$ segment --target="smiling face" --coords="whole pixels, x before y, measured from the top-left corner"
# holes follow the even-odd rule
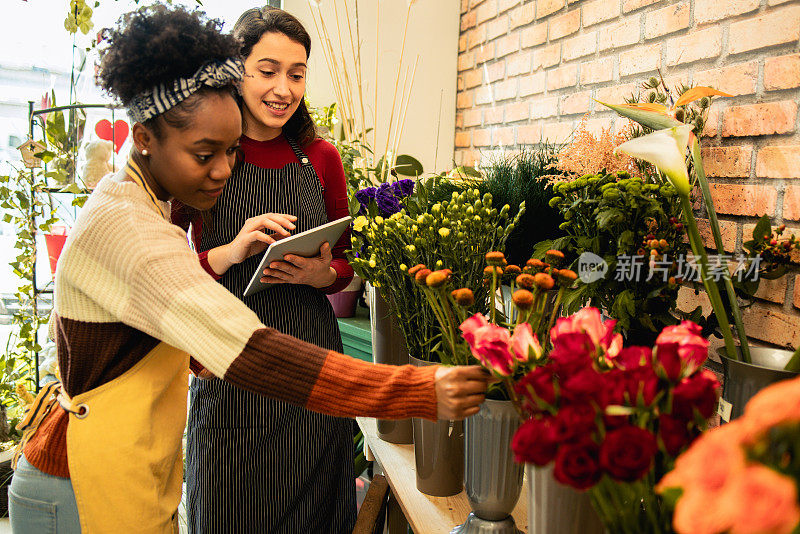
[[[202,96],[193,108],[191,120],[186,127],[177,128],[164,122],[160,125],[160,135],[156,136],[140,123],[134,125],[134,142],[139,150],[146,148],[149,154],[146,158],[149,171],[156,183],[149,183],[160,200],[174,198],[186,205],[202,210],[211,208],[221,193],[229,177],[236,158],[236,151],[241,133],[241,117],[235,99],[229,94],[217,93]]]
[[[241,84],[241,92],[244,104],[243,114],[247,136],[257,140],[270,140],[280,135],[283,127],[295,112],[302,101],[305,92],[306,82],[307,58],[304,46],[281,33],[268,32],[255,44],[245,62],[245,76]]]

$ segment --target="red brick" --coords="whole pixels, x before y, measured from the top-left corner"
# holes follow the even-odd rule
[[[460,28],[461,32],[465,31],[476,26],[477,17],[477,13],[474,11],[470,11],[461,16],[460,24]]]
[[[467,91],[463,92],[458,92],[456,104],[457,109],[462,109],[469,108],[473,106],[473,95],[471,91]]]
[[[695,0],[694,18],[697,24],[701,24],[729,18],[756,10],[760,4],[760,0],[727,0],[723,1],[717,0]]]
[[[788,283],[786,277],[782,277],[774,280],[765,279],[761,279],[757,290],[754,296],[758,298],[781,304],[785,301],[787,287]]]
[[[504,78],[505,76],[505,61],[501,60],[502,61],[497,61],[490,64],[485,67],[485,74],[486,82],[491,83],[495,82]]]
[[[589,111],[591,100],[591,91],[582,91],[563,96],[560,101],[560,115],[581,114]]]
[[[729,31],[729,54],[735,54],[779,44],[796,42],[800,37],[800,5],[795,5],[770,11],[763,15],[739,22],[731,23]]]
[[[455,117],[455,127],[458,128],[463,128],[464,124],[463,123],[463,113],[459,111],[457,111]]]
[[[565,5],[565,0],[536,0],[537,7],[536,18],[539,19],[556,12],[563,8]]]
[[[459,38],[458,51],[461,52],[465,52],[467,49],[467,41],[468,43],[467,34],[462,32]]]
[[[793,298],[793,304],[795,308],[800,308],[800,275],[795,275],[794,285]]]
[[[721,53],[722,33],[722,26],[715,26],[702,30],[696,30],[684,36],[673,38],[667,41],[666,56],[667,65],[671,66],[679,64],[693,62],[702,59],[717,57]]]
[[[759,151],[756,163],[756,177],[775,178],[800,178],[800,145],[788,145],[786,146],[772,146],[762,147]]]
[[[482,105],[492,103],[494,99],[492,87],[487,85],[485,85],[474,89],[474,97],[476,105]]]
[[[603,131],[611,131],[613,127],[613,118],[601,118],[599,119],[591,119],[586,121],[585,125],[586,131],[598,138],[602,135]]]
[[[660,66],[661,54],[661,44],[655,44],[647,46],[640,46],[628,51],[619,53],[619,74],[621,78],[633,74],[654,71]]]
[[[518,94],[518,85],[516,77],[502,82],[499,82],[494,85],[495,93],[495,100],[498,101],[516,98]]]
[[[590,32],[568,39],[563,42],[563,61],[568,61],[580,57],[595,53],[597,49],[597,32]]]
[[[470,0],[469,5],[470,3],[470,8],[474,8],[483,2],[485,0]]]
[[[468,127],[479,126],[481,123],[481,109],[471,109],[463,112],[463,126]]]
[[[498,12],[501,13],[519,4],[521,0],[498,0]]]
[[[520,35],[516,32],[509,35],[502,37],[496,41],[496,57],[502,57],[520,50]]]
[[[460,11],[462,14],[467,12],[469,9],[469,1],[467,0],[461,0],[461,6]]]
[[[486,25],[482,25],[480,26],[469,30],[468,35],[467,41],[468,45],[467,48],[470,49],[486,41]]]
[[[496,0],[487,0],[483,3],[475,10],[476,14],[476,22],[478,25],[483,23],[497,15],[497,4]]]
[[[493,131],[492,139],[493,141],[493,146],[510,146],[515,144],[515,133],[513,127],[508,127],[504,128],[499,128]]]
[[[471,134],[468,130],[464,132],[455,132],[455,147],[463,148],[471,146]]]
[[[469,166],[473,166],[477,164],[480,160],[480,153],[475,150],[464,150],[456,152],[456,160],[458,165]]]
[[[501,107],[493,107],[493,108],[484,109],[484,113],[483,117],[485,125],[496,124],[500,124],[504,122],[504,109]]]
[[[508,34],[509,27],[507,14],[486,23],[486,32],[487,40],[491,41],[502,35]]]
[[[788,220],[800,220],[800,186],[787,186],[784,192],[783,215],[783,219]]]
[[[580,64],[580,83],[583,85],[608,81],[613,78],[613,67],[614,61],[612,57],[591,62]]]
[[[787,2],[796,1],[794,0],[768,0],[768,4],[769,6],[773,6],[783,4]]]
[[[477,129],[472,131],[472,137],[473,145],[477,147],[486,146],[491,146],[491,131],[488,129]]]
[[[702,154],[704,166],[707,176],[712,177],[749,177],[753,150],[752,146],[734,146],[730,147],[710,147],[702,150]]]
[[[787,314],[761,305],[757,303],[742,312],[744,327],[748,336],[757,339],[792,349],[800,344],[800,316],[796,314]]]
[[[520,77],[519,88],[519,96],[522,97],[544,92],[545,86],[545,74],[543,70],[527,76]]]
[[[492,60],[496,58],[495,49],[495,42],[490,42],[482,45],[475,50],[476,65],[480,65],[484,63]]]
[[[637,84],[631,83],[622,85],[602,88],[596,90],[596,94],[595,98],[599,101],[611,104],[615,104],[624,103],[624,99],[630,96],[637,91]],[[596,108],[599,110],[608,109],[603,106]]]
[[[599,45],[600,52],[610,48],[619,48],[639,42],[641,33],[639,16],[634,16],[600,30]]]
[[[475,57],[475,53],[466,53],[462,54],[459,54],[458,59],[457,67],[459,72],[465,70],[472,68],[474,65]]]
[[[533,124],[529,125],[521,126],[517,128],[517,140],[518,144],[523,145],[538,144],[541,139],[541,126],[538,124]]]
[[[532,58],[532,52],[520,52],[507,60],[507,76],[516,76],[522,74],[526,74],[531,72]]]
[[[661,0],[623,0],[623,12],[627,13],[634,10],[638,9],[660,1]]]
[[[535,3],[531,2],[517,7],[508,13],[510,27],[512,30],[518,27],[528,25],[536,20],[535,11]]]
[[[553,90],[577,85],[577,65],[567,65],[548,71],[547,76],[547,90]]]
[[[735,250],[737,231],[737,225],[734,221],[718,220],[723,247],[727,253]],[[705,247],[716,251],[716,246],[708,219],[696,218],[698,230]]]
[[[773,90],[786,89],[800,87],[800,54],[792,54],[783,56],[766,58],[764,72],[764,88],[767,90]]]
[[[551,41],[556,40],[573,33],[577,32],[580,27],[581,19],[581,14],[580,9],[575,9],[564,14],[556,16],[550,19],[549,33]]]
[[[707,86],[735,95],[753,94],[756,90],[756,83],[758,76],[758,63],[754,61],[746,63],[698,72],[694,76],[694,85]]]
[[[547,22],[523,28],[521,35],[522,47],[526,48],[538,45],[544,43],[547,39]]]
[[[522,120],[527,120],[530,116],[530,103],[527,101],[520,101],[506,106],[506,115],[505,122],[514,122]]]
[[[537,70],[542,67],[546,68],[557,65],[561,62],[561,43],[557,43],[538,47],[533,50],[533,71]]]
[[[574,125],[573,122],[560,122],[558,123],[548,123],[544,125],[542,138],[552,143],[558,143],[566,141],[571,135],[574,129]]]
[[[475,69],[464,72],[464,81],[466,88],[471,88],[479,86],[483,83],[483,78],[482,69]]]
[[[556,116],[558,113],[558,97],[544,97],[532,100],[530,116],[533,119],[537,119]]]
[[[690,6],[688,2],[672,5],[656,10],[647,13],[645,20],[645,39],[650,39],[675,32],[689,27],[690,23]]]
[[[795,132],[795,120],[797,113],[797,104],[792,101],[783,101],[770,103],[735,106],[724,109],[722,132],[722,136],[746,136],[780,134]]]
[[[619,2],[604,0],[594,0],[590,2],[586,2],[583,6],[583,24],[584,28],[603,21],[618,17],[620,13],[620,7]]]
[[[717,213],[741,216],[761,216],[765,214],[773,216],[775,211],[777,196],[777,192],[774,187],[761,185],[710,184],[711,193]]]
[[[704,137],[714,137],[717,135],[719,127],[721,113],[720,112],[720,108],[717,104],[713,104],[709,111],[704,127],[703,134]]]

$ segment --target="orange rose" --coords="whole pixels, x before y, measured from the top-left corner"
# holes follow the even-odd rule
[[[781,381],[762,390],[750,399],[745,408],[744,416],[740,418],[745,421],[747,441],[751,443],[765,430],[784,422],[800,420],[800,377],[794,379]]]
[[[748,467],[733,480],[729,491],[724,498],[711,503],[733,519],[729,534],[790,534],[800,521],[800,510],[796,484],[792,479],[762,465],[753,465]]]
[[[719,497],[715,494],[699,490],[687,490],[682,494],[677,503],[673,517],[673,527],[678,534],[718,534],[727,531],[732,525],[732,519],[721,512],[717,505]]]

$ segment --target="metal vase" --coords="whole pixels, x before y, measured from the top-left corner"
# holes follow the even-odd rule
[[[543,467],[526,464],[525,468],[528,486],[528,534],[603,534],[604,530],[603,524],[592,507],[590,497],[587,492],[580,492],[570,487],[561,484],[553,478],[553,464]]]
[[[486,400],[478,413],[465,420],[465,486],[466,494],[472,510],[466,522],[453,530],[450,534],[466,534],[489,532],[500,534],[515,534],[519,533],[511,514],[519,498],[523,480],[523,465],[515,463],[511,447],[511,440],[520,424],[520,418],[511,401]]]
[[[434,422],[423,419],[412,418],[415,458],[417,489],[424,494],[441,497],[455,495],[463,491],[464,459],[464,426],[462,421],[452,421],[442,420]],[[435,364],[409,356],[410,364],[422,367]]]
[[[382,297],[377,289],[368,283],[368,287],[373,363],[396,365],[404,365],[409,363],[409,358],[404,338],[397,325],[397,320],[390,311],[387,301]],[[413,444],[413,436],[411,419],[397,420],[387,420],[377,419],[377,426],[378,436],[385,441],[397,444]]]
[[[793,353],[786,350],[750,346],[751,364],[727,358],[724,348],[717,349],[724,368],[722,400],[720,404],[720,412],[722,420],[727,421],[735,419],[743,414],[745,406],[750,399],[761,390],[778,381],[797,377],[798,373],[784,370]],[[736,346],[737,353],[741,358],[741,349]]]

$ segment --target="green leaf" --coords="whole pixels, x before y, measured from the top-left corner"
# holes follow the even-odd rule
[[[759,245],[764,242],[764,235],[771,235],[771,226],[770,219],[767,215],[763,215],[758,222],[753,230],[753,237],[757,245]]]
[[[621,105],[609,104],[598,100],[597,102],[608,107],[616,112],[620,115],[630,119],[646,127],[656,130],[660,130],[684,125],[672,117],[653,111],[649,111]]]
[[[398,155],[396,159],[394,170],[397,174],[399,174],[406,176],[412,176],[414,177],[422,175],[423,171],[423,166],[417,159],[409,155]]]

